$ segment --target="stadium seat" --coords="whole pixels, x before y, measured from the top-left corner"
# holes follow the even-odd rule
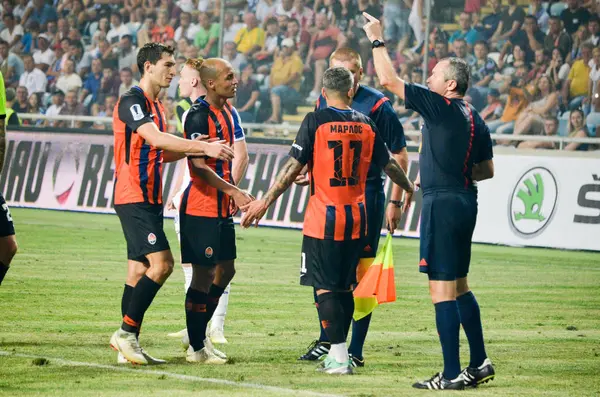
[[[587,126],[589,133],[590,137],[596,137],[597,135],[597,125],[588,123]]]
[[[562,3],[557,3],[553,4],[550,8],[550,15],[553,16],[560,16],[560,15],[564,9],[565,9],[568,7],[566,3],[564,3],[560,2]]]
[[[568,136],[568,130],[569,118],[570,112],[564,112],[559,118],[559,122],[558,135],[564,137]]]

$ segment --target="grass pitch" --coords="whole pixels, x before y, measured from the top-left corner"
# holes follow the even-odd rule
[[[357,370],[355,376],[342,378],[316,374],[315,365],[295,361],[319,332],[310,288],[298,286],[301,232],[264,228],[238,231],[238,272],[233,283],[225,332],[230,344],[222,347],[234,363],[222,366],[199,366],[186,364],[178,343],[165,335],[185,327],[183,303],[183,276],[179,266],[158,295],[144,321],[140,344],[152,354],[170,362],[160,367],[116,367],[116,354],[107,346],[110,335],[120,325],[120,300],[126,271],[124,239],[116,216],[13,209],[20,250],[0,290],[0,395],[153,396],[242,396],[255,395],[266,396],[327,394],[357,396],[412,396],[429,393],[411,389],[411,383],[430,376],[442,367],[441,354],[425,277],[417,272],[418,240],[394,239],[395,265],[399,301],[376,308],[365,350],[366,368]],[[600,254],[594,253],[475,245],[470,282],[481,306],[487,350],[497,369],[497,380],[465,394],[487,396],[587,396],[600,395]],[[462,365],[468,364],[468,346],[463,333],[461,341]],[[178,247],[169,219],[165,225],[177,258]]]

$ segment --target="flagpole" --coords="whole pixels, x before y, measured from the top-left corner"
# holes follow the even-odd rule
[[[426,20],[425,32],[424,43],[424,54],[422,72],[423,80],[424,84],[428,77],[429,48],[429,39],[431,13],[431,0],[424,0]]]

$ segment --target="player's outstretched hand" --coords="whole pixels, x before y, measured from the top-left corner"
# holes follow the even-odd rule
[[[254,222],[257,228],[260,220],[266,212],[268,208],[267,203],[263,199],[259,200],[256,200],[249,203],[244,206],[239,207],[244,213],[241,222],[241,226],[245,228],[250,227]]]
[[[303,173],[305,174],[299,174],[294,181],[295,184],[301,186],[305,186],[309,184],[309,178],[307,173]]]
[[[234,154],[233,149],[229,146],[225,144],[226,142],[222,140],[213,142],[207,143],[205,151],[206,156],[216,158],[222,160],[228,161],[234,158]]]
[[[364,30],[369,40],[372,42],[375,40],[383,41],[381,22],[376,18],[369,14],[363,11],[362,15],[366,18],[367,22],[363,27],[363,31]]]

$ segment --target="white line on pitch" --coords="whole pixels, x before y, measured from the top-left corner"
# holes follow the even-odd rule
[[[41,355],[37,355],[14,353],[0,350],[0,356],[26,358],[45,358],[54,363],[65,366],[74,366],[105,369],[120,372],[137,373],[141,373],[149,375],[160,375],[181,380],[202,383],[209,383],[253,389],[256,389],[302,396],[325,397],[342,397],[339,395],[327,394],[310,391],[298,390],[291,389],[246,382],[238,382],[221,379],[211,378],[206,378],[157,370],[135,369],[122,366],[117,366],[86,362],[80,362],[67,360],[59,358],[47,357]]]

